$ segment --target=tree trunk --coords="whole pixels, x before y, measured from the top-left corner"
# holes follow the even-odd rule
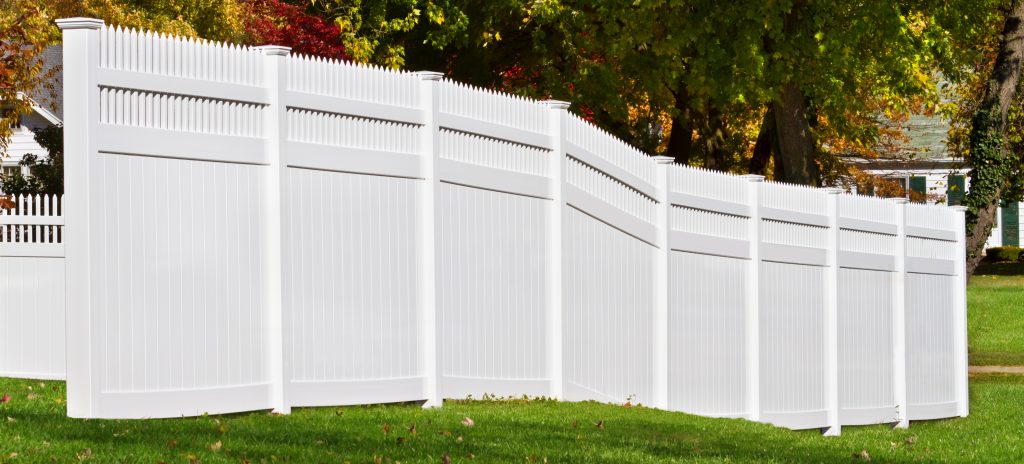
[[[675,108],[678,112],[672,119],[672,125],[666,155],[674,158],[675,163],[689,165],[691,162],[693,147],[694,116],[692,111],[689,106],[688,94],[683,88],[674,93],[675,97]]]
[[[799,184],[815,186],[819,185],[819,175],[817,166],[814,161],[815,147],[807,117],[808,110],[807,99],[803,92],[791,81],[783,85],[781,97],[773,103],[773,111],[775,119],[779,150],[775,159],[777,172],[781,172],[782,177],[775,180]]]
[[[1000,198],[1009,181],[1009,177],[1013,172],[1012,163],[1019,162],[1009,150],[1006,144],[1006,119],[1009,107],[1015,97],[1020,76],[1024,47],[1024,0],[1014,0],[1006,15],[994,67],[986,85],[985,93],[973,119],[969,141],[972,169],[969,174],[971,181],[964,203],[968,208],[966,229],[967,274],[971,275],[981,261],[984,245],[996,221],[995,217]]]
[[[715,107],[709,106],[701,132],[701,140],[704,146],[704,154],[705,158],[704,163],[704,168],[721,171],[725,169],[725,148],[726,128],[723,114]]]
[[[753,152],[749,167],[749,173],[754,174],[765,175],[770,160],[777,151],[778,144],[775,123],[775,117],[770,104],[765,112]]]

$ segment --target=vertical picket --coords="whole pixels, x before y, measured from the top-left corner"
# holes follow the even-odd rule
[[[436,197],[440,187],[436,169],[439,155],[436,118],[437,112],[437,86],[443,75],[437,72],[423,71],[416,73],[421,78],[420,107],[424,112],[424,121],[420,135],[421,151],[423,158],[423,178],[419,194],[419,230],[417,246],[418,260],[417,298],[420,306],[421,350],[421,361],[425,375],[424,407],[441,407],[443,399],[439,389],[440,367],[438,360],[438,326],[436,293],[437,281],[436,256],[439,244],[436,238]]]
[[[562,314],[563,302],[562,292],[563,284],[563,253],[562,249],[563,231],[563,210],[566,206],[563,197],[563,185],[565,181],[563,170],[565,151],[562,143],[565,139],[564,128],[568,114],[569,103],[555,100],[540,102],[549,108],[549,133],[552,139],[552,149],[548,161],[547,171],[551,201],[546,210],[546,225],[545,246],[547,290],[546,319],[547,372],[551,383],[550,397],[562,400],[564,391]]]
[[[291,286],[284,280],[291,277],[284,270],[285,258],[283,254],[288,227],[282,219],[282,205],[287,203],[287,168],[283,156],[282,145],[287,133],[287,110],[283,96],[287,74],[287,64],[291,48],[282,46],[267,45],[257,48],[265,59],[263,82],[270,90],[270,101],[265,123],[268,145],[269,165],[266,170],[266,199],[264,222],[266,233],[266,260],[267,283],[265,294],[268,313],[267,336],[269,347],[268,367],[271,379],[271,395],[270,402],[275,412],[286,414],[290,412],[287,388],[290,377],[289,356],[287,352],[290,344],[284,343],[290,332],[284,312],[287,299],[285,293]]]
[[[891,200],[897,208],[896,221],[896,241],[892,290],[892,305],[893,385],[893,392],[897,414],[895,427],[899,428],[909,428],[908,414],[906,334],[906,301],[905,297],[906,279],[906,205],[908,201],[904,198],[895,198]]]
[[[65,191],[71,204],[65,209],[65,263],[66,275],[79,277],[66,280],[66,325],[77,329],[66,332],[67,392],[67,409],[69,417],[87,417],[92,416],[99,378],[94,371],[92,346],[93,342],[92,280],[103,278],[92,274],[91,259],[101,241],[92,239],[90,232],[90,179],[95,171],[91,161],[96,145],[94,126],[98,120],[99,90],[96,84],[99,59],[100,31],[104,24],[102,20],[83,18],[70,18],[56,21],[63,32],[63,68],[65,75],[73,78],[64,83]]]
[[[838,220],[838,200],[841,190],[837,188],[826,188],[822,190],[827,196],[828,231],[827,236],[827,266],[825,274],[825,287],[824,291],[825,305],[824,323],[825,363],[825,404],[827,411],[828,425],[823,432],[826,436],[838,436],[841,432],[839,413],[839,388],[838,309],[839,301],[838,297],[839,271],[838,251],[840,230]]]
[[[655,156],[657,167],[655,183],[658,205],[654,219],[657,235],[656,246],[652,251],[655,255],[653,270],[654,311],[652,321],[653,363],[653,408],[668,409],[669,373],[669,264],[671,253],[669,245],[669,235],[670,227],[669,220],[671,205],[669,197],[668,171],[675,158],[667,156]]]
[[[759,421],[761,416],[760,395],[760,311],[759,307],[760,293],[760,248],[761,238],[760,189],[765,178],[761,175],[746,175],[741,177],[748,179],[747,198],[750,214],[747,233],[749,250],[749,259],[747,263],[747,278],[745,287],[744,314],[745,351],[744,358],[746,369],[746,398],[747,420]]]
[[[955,360],[954,372],[956,389],[957,413],[962,417],[966,417],[969,412],[968,361],[966,285],[967,281],[965,257],[966,257],[965,216],[967,208],[963,206],[955,206],[951,208],[956,212],[955,224],[956,233],[955,276],[956,276],[954,293],[955,297],[954,308],[955,319],[953,324]]]

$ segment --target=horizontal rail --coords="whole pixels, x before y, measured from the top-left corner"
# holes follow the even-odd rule
[[[838,226],[843,229],[890,235],[897,235],[897,225],[891,224],[844,217],[838,217]]]
[[[97,124],[96,129],[98,143],[97,150],[101,152],[142,156],[148,156],[228,163],[265,165],[269,163],[266,139],[259,138],[173,131],[169,130],[102,124]]]
[[[908,256],[906,259],[906,271],[909,273],[942,275],[955,276],[955,266],[956,262],[952,260],[930,258],[912,257]]]
[[[157,93],[266,105],[270,103],[270,92],[267,88],[238,84],[138,72],[103,68],[99,68],[97,72],[97,81],[99,86],[106,87],[137,90]]]
[[[669,202],[674,205],[709,211],[718,212],[743,217],[751,217],[751,209],[749,205],[693,195],[675,192],[669,192]]]
[[[565,185],[563,193],[566,203],[587,214],[621,231],[653,246],[656,246],[657,228],[653,225],[626,212],[572,185]]]
[[[801,212],[775,208],[767,207],[761,207],[759,211],[762,218],[784,222],[822,227],[829,227],[829,220],[828,216],[819,214]]]
[[[8,215],[0,214],[0,225],[28,225],[51,226],[63,226],[65,223],[64,217],[60,215]]]
[[[838,250],[838,256],[839,266],[843,268],[872,270],[887,271],[896,271],[896,260],[895,256],[870,253],[846,251]]]
[[[669,235],[669,246],[672,250],[744,259],[750,259],[750,247],[748,241],[679,231],[671,231]]]
[[[0,242],[0,256],[5,257],[26,257],[49,258],[63,258],[65,255],[65,247],[63,243],[56,243]]]
[[[922,227],[907,226],[906,229],[906,235],[912,237],[925,238],[946,241],[954,242],[957,240],[955,231]]]
[[[287,90],[284,94],[284,105],[291,108],[374,119],[417,125],[423,125],[426,119],[424,111],[420,109],[338,97],[318,95]]]
[[[651,198],[657,198],[657,188],[653,185],[637,176],[605,159],[574,143],[566,141],[563,146],[568,155],[593,168],[621,182]]]
[[[284,164],[290,167],[339,172],[344,172],[410,178],[423,178],[423,161],[421,155],[352,148],[290,141],[285,143],[283,159]]]
[[[440,159],[437,166],[439,179],[443,182],[539,198],[551,199],[551,189],[549,177],[504,170],[447,159]]]
[[[768,243],[761,243],[761,260],[768,261],[793,264],[798,264],[818,266],[828,266],[827,249],[782,244]]]
[[[549,150],[553,149],[554,143],[550,135],[543,133],[525,130],[490,122],[452,114],[438,112],[435,116],[435,122],[439,127],[466,133],[474,134]]]

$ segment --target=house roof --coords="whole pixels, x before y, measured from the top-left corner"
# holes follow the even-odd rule
[[[53,71],[52,81],[34,90],[27,95],[33,102],[34,109],[45,118],[56,124],[63,120],[63,77],[62,62],[63,58],[62,45],[56,45],[45,48],[41,56],[42,64],[41,74],[45,75]],[[55,116],[56,121],[52,120]]]

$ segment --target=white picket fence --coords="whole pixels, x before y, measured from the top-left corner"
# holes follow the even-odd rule
[[[791,428],[823,428],[837,434],[841,426],[967,415],[963,213],[957,210],[849,195],[694,169],[643,154],[566,111],[563,102],[538,102],[452,83],[433,73],[407,73],[301,56],[279,47],[246,48],[115,29],[92,19],[60,20],[64,33],[65,107],[68,414],[75,417],[146,418],[311,406],[421,401],[430,406],[465,395],[544,395],[568,400],[631,401],[664,409],[769,422]]]
[[[63,379],[65,374],[65,307],[64,248],[62,240],[63,219],[60,198],[56,196],[14,196],[16,207],[12,209],[0,208],[0,376],[52,379]]]

